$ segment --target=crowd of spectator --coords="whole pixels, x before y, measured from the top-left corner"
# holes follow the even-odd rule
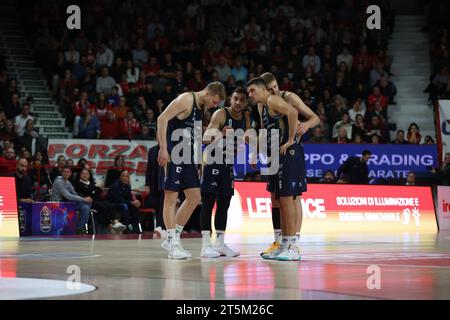
[[[43,66],[54,95],[75,137],[94,139],[155,139],[156,118],[179,93],[188,90],[199,91],[210,81],[223,81],[229,94],[236,86],[243,85],[248,79],[270,70],[277,78],[281,89],[296,92],[321,118],[320,130],[316,129],[313,141],[345,143],[384,143],[390,141],[389,131],[396,128],[387,117],[388,105],[395,103],[396,87],[389,77],[392,59],[387,50],[388,41],[394,27],[394,15],[388,0],[374,1],[382,8],[382,30],[367,30],[366,23],[368,1],[341,0],[331,1],[301,1],[275,0],[262,3],[253,1],[215,0],[190,2],[186,1],[98,1],[83,4],[83,28],[79,32],[55,27],[64,22],[64,3],[40,0],[33,6],[24,8],[25,24],[39,62]],[[364,118],[358,122],[355,118],[359,113]]]

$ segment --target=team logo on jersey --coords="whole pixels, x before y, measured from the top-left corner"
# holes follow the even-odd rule
[[[290,155],[293,156],[295,155],[295,150],[291,149],[293,150],[289,150]]]
[[[213,175],[219,175],[219,172],[221,172],[217,169],[213,169],[212,172]]]
[[[182,171],[182,167],[177,166],[176,168],[176,172],[179,173],[183,172]]]

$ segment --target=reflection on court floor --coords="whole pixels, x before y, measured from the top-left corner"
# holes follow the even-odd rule
[[[75,295],[65,296],[50,293],[42,298],[65,299],[450,299],[450,234],[383,234],[363,235],[353,234],[321,235],[304,235],[302,240],[302,262],[263,261],[258,254],[271,241],[271,237],[242,237],[238,235],[230,235],[228,241],[232,247],[242,252],[239,258],[199,259],[201,240],[197,238],[187,238],[183,241],[185,248],[193,253],[194,258],[186,261],[168,260],[166,252],[161,249],[159,241],[141,237],[122,239],[115,237],[106,240],[78,239],[69,239],[30,241],[13,240],[0,242],[0,280],[20,278],[35,278],[67,281],[71,274],[67,272],[69,266],[79,266],[81,283],[96,286],[96,290]],[[379,270],[379,288],[370,287],[370,277],[374,275],[373,270]],[[13,298],[13,294],[1,298]],[[28,289],[29,294],[33,294],[33,289]]]

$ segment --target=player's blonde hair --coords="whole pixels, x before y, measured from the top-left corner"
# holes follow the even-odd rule
[[[213,82],[209,83],[206,87],[206,91],[207,90],[214,95],[218,95],[221,100],[225,100],[226,98],[226,92],[225,87],[221,82],[215,81],[217,82]]]
[[[266,84],[268,84],[274,81],[276,81],[276,80],[275,76],[271,73],[270,72],[266,72],[262,74],[261,74],[260,78],[262,78]]]

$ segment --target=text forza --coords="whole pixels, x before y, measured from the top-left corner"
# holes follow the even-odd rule
[[[259,130],[259,137],[255,129],[241,130],[227,129],[224,136],[220,130],[214,129],[208,129],[208,134],[202,135],[202,121],[195,121],[193,128],[175,129],[170,136],[170,140],[173,146],[170,153],[171,161],[175,164],[239,164],[244,165],[248,163],[253,164],[260,162],[263,166],[261,169],[261,175],[272,175],[278,172],[279,168],[279,130],[274,129],[270,130],[270,137],[267,129],[263,129]],[[206,144],[204,151],[202,153],[202,143]],[[248,144],[248,155],[245,144]]]

